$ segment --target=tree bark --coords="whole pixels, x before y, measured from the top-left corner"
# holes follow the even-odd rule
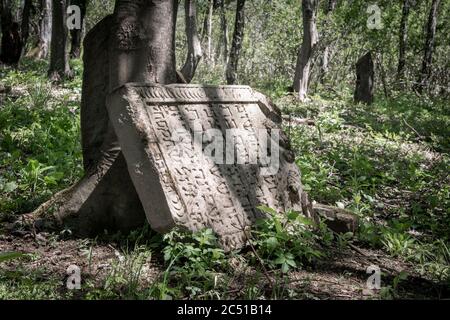
[[[81,28],[79,29],[74,29],[70,31],[71,39],[71,46],[70,57],[73,58],[79,58],[81,53],[81,46],[83,34],[84,22],[86,13],[87,5],[86,0],[72,0],[70,5],[76,5],[80,7],[80,11],[81,15],[80,17],[81,23]]]
[[[206,55],[206,59],[208,63],[211,63],[213,59],[212,56],[212,23],[214,4],[214,0],[209,0],[208,6],[208,10],[205,22],[206,24],[206,34],[207,38]]]
[[[228,26],[226,14],[225,4],[225,0],[221,0],[220,3],[220,8],[221,24],[222,34],[221,39],[223,50],[223,61],[225,65],[228,63],[228,54],[229,56],[228,49],[228,37],[229,39],[228,30]],[[219,53],[220,55],[220,50]]]
[[[67,18],[67,10],[68,0],[53,0],[52,17],[52,28],[50,61],[50,65],[48,73],[50,79],[57,81],[70,76],[71,74],[69,63],[67,46],[68,30],[66,22]]]
[[[303,31],[303,41],[299,51],[293,85],[294,91],[298,92],[298,99],[304,102],[307,98],[307,94],[309,82],[309,77],[312,54],[315,47],[318,41],[318,34],[316,24],[318,0],[302,0]]]
[[[195,0],[185,0],[185,18],[186,32],[187,42],[188,48],[187,57],[181,72],[186,83],[190,83],[195,74],[196,69],[198,64],[202,57],[202,49],[197,30],[196,15],[196,5]]]
[[[331,49],[329,44],[326,44],[324,48],[324,49],[321,61],[320,80],[320,81],[323,85],[325,77],[328,71],[330,53]],[[326,12],[326,20],[329,20],[332,12],[336,9],[337,0],[328,0],[328,2]]]
[[[13,19],[11,2],[2,0],[1,23],[2,34],[1,43],[1,48],[0,59],[3,63],[7,64],[16,65],[19,61],[21,55],[22,49],[22,41],[20,33],[20,27],[18,23]]]
[[[33,1],[31,0],[25,0],[23,9],[22,13],[21,30],[23,48],[22,49],[22,55],[25,53],[27,41],[28,41],[29,33],[29,28],[31,11],[33,7]]]
[[[438,12],[438,8],[441,0],[432,0],[432,3],[427,24],[427,34],[425,43],[424,48],[424,54],[423,58],[421,71],[417,83],[417,92],[422,93],[424,88],[428,85],[428,81],[431,74],[432,59],[434,48],[437,22]]]
[[[372,57],[371,52],[369,52],[361,57],[358,61],[356,65],[356,72],[357,76],[355,93],[354,95],[354,99],[356,103],[361,102],[367,104],[373,103],[374,81],[374,63]]]
[[[45,59],[48,57],[50,49],[52,30],[52,0],[40,0],[39,5],[39,18],[38,23],[37,42],[34,48],[30,51],[29,56],[38,59]]]
[[[55,214],[58,220],[80,235],[92,235],[105,230],[126,232],[143,225],[145,221],[145,214],[128,172],[126,163],[107,113],[106,96],[115,89],[129,82],[151,82],[165,84],[178,82],[175,66],[175,29],[177,5],[177,0],[162,1],[156,0],[118,0],[113,15],[104,19],[89,32],[84,43],[84,72],[81,115],[82,140],[85,177],[71,190],[70,194]]]
[[[399,31],[399,56],[397,72],[397,81],[399,82],[403,81],[405,76],[404,71],[406,63],[406,52],[407,48],[408,30],[408,20],[410,9],[410,0],[403,0],[402,16]]]
[[[232,85],[237,83],[237,68],[241,50],[244,35],[245,15],[244,9],[245,5],[245,0],[237,0],[236,14],[234,31],[231,49],[230,50],[230,55],[227,66],[226,71],[226,79],[228,84]]]

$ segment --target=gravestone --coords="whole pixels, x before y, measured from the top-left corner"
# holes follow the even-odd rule
[[[373,103],[374,97],[374,64],[370,51],[363,56],[359,59],[356,65],[356,73],[357,77],[355,90],[354,97],[355,102],[362,102],[369,105]]]
[[[114,128],[133,183],[152,228],[160,232],[166,232],[176,225],[195,231],[208,227],[214,230],[222,247],[229,250],[242,247],[247,241],[246,230],[256,219],[265,217],[265,213],[257,209],[261,204],[284,213],[290,209],[302,212],[309,211],[300,180],[300,173],[296,165],[286,137],[281,130],[281,118],[279,110],[263,95],[246,86],[165,85],[130,83],[115,90],[108,98],[107,106],[110,120]]]

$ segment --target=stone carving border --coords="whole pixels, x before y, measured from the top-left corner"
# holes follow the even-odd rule
[[[163,86],[156,84],[129,83],[123,86],[126,88],[132,88],[140,95],[146,98],[149,104],[185,104],[222,103],[235,103],[239,100],[239,103],[258,103],[259,99],[254,95],[254,91],[248,86],[219,86],[175,84]]]

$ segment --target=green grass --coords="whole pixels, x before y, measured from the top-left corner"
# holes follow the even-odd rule
[[[400,96],[388,101],[380,99],[373,106],[355,105],[348,99],[323,99],[317,96],[312,103],[300,105],[291,97],[280,97],[277,102],[287,113],[296,116],[316,119],[316,126],[297,126],[285,129],[291,133],[291,141],[297,155],[297,163],[302,172],[302,180],[312,197],[320,202],[346,207],[362,217],[362,227],[357,239],[369,246],[383,249],[395,256],[400,256],[414,263],[423,275],[441,281],[450,278],[450,261],[448,251],[450,240],[450,181],[449,177],[450,159],[448,154],[449,140],[450,114],[446,101],[431,101],[413,96]]]
[[[20,71],[10,70],[4,77],[3,83],[11,86],[16,90],[20,90],[19,94],[6,97],[0,108],[0,210],[3,219],[11,214],[30,212],[39,204],[48,198],[55,192],[74,183],[82,175],[80,136],[79,111],[79,102],[71,97],[73,91],[60,91],[56,93],[46,79],[42,69],[41,63],[27,67],[30,71]]]

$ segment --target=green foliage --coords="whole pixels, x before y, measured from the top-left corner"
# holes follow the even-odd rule
[[[0,300],[37,300],[60,299],[66,298],[66,296],[59,291],[61,284],[60,280],[47,273],[43,270],[37,270],[32,272],[22,269],[12,271],[0,270]]]
[[[256,227],[252,232],[253,237],[252,240],[258,254],[269,267],[273,269],[281,269],[282,273],[286,273],[290,270],[302,267],[305,263],[310,264],[315,262],[325,257],[325,253],[323,249],[323,245],[330,245],[333,235],[328,232],[325,226],[321,226],[321,232],[317,233],[312,230],[312,221],[293,211],[286,213],[282,218],[271,209],[266,207],[259,207],[260,210],[268,214],[270,218],[257,221]]]
[[[392,285],[385,286],[381,288],[380,297],[383,299],[391,300],[392,299],[397,299],[399,295],[399,285],[408,278],[408,274],[407,273],[402,271],[396,276],[394,278],[392,282]]]
[[[119,259],[114,262],[101,287],[96,283],[96,279],[88,279],[85,286],[87,287],[86,291],[85,298],[89,300],[106,299],[148,299],[148,289],[142,285],[142,275],[145,265],[151,260],[152,252],[148,247],[136,244],[132,249],[125,249],[124,253],[119,253]]]
[[[183,292],[186,291],[191,299],[199,295],[214,289],[217,275],[220,273],[226,272],[229,267],[224,251],[218,247],[216,236],[210,228],[194,233],[179,230],[175,230],[165,235],[163,239],[164,249],[163,248],[164,260],[168,268],[164,277],[170,276],[173,283],[178,283],[176,290]]]
[[[31,211],[40,203],[56,191],[75,182],[82,174],[80,139],[79,104],[69,93],[60,89],[56,91],[35,72],[35,68],[41,68],[39,64],[35,67],[29,66],[30,72],[9,71],[3,82],[14,85],[15,90],[19,90],[23,92],[19,97],[10,96],[5,99],[0,109],[0,212],[4,215],[12,213]]]
[[[448,263],[442,244],[448,247],[450,231],[450,204],[448,172],[450,161],[448,154],[448,130],[450,118],[443,99],[419,99],[415,96],[402,95],[392,99],[379,101],[370,107],[357,105],[342,97],[326,98],[315,96],[313,103],[299,104],[288,96],[278,98],[276,102],[292,117],[311,118],[316,120],[315,126],[297,126],[286,124],[285,130],[289,133],[292,144],[297,156],[296,161],[302,172],[302,181],[312,197],[318,202],[331,204],[352,210],[362,218],[358,234],[354,238],[348,235],[348,239],[338,237],[336,242],[344,245],[349,241],[363,243],[371,247],[382,249],[396,257],[411,261],[420,273],[438,281],[448,281]]]
[[[24,254],[19,252],[0,252],[0,263],[20,258],[24,256]]]

